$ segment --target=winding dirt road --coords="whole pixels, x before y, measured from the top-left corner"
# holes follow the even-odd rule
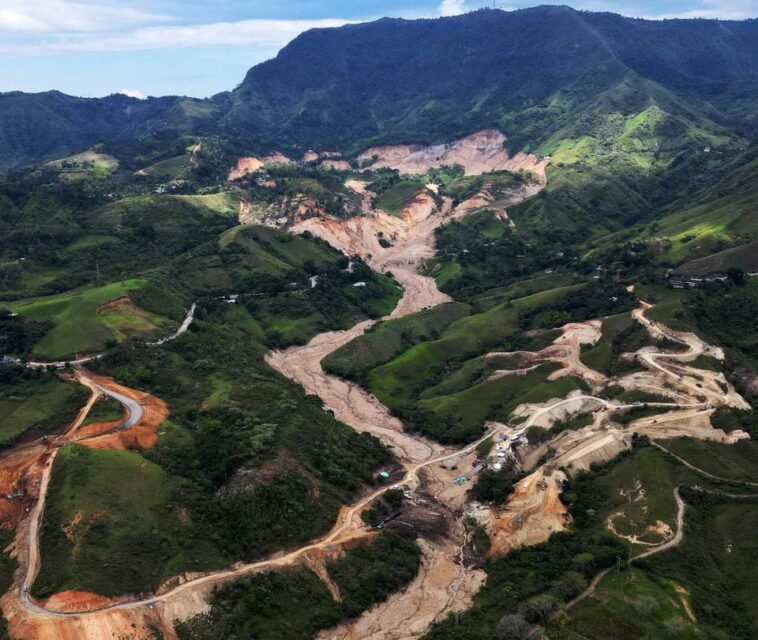
[[[651,549],[647,550],[632,557],[631,562],[646,558],[663,552],[679,545],[682,541],[684,537],[684,519],[686,504],[680,496],[679,487],[676,487],[673,494],[677,505],[676,525],[677,527],[676,534],[669,540]],[[583,592],[570,601],[565,604],[561,611],[566,611],[570,609],[592,595],[596,590],[598,585],[607,574],[616,567],[609,567],[596,574]]]
[[[334,527],[324,536],[304,546],[254,563],[238,564],[223,571],[177,576],[147,598],[124,597],[74,612],[47,609],[28,595],[39,568],[38,533],[56,450],[45,461],[39,493],[25,536],[29,560],[15,595],[21,610],[10,617],[12,631],[21,637],[94,640],[128,631],[132,637],[148,638],[151,626],[162,630],[166,638],[174,638],[173,622],[204,610],[211,588],[244,575],[306,562],[307,554],[373,534],[360,520],[360,512],[389,488],[378,488],[344,509]],[[324,373],[319,363],[327,355],[363,333],[374,323],[368,320],[348,330],[321,334],[304,346],[269,353],[265,359],[274,369],[303,385],[307,392],[318,395],[338,419],[358,430],[371,433],[393,449],[405,472],[401,482],[413,488],[426,485],[449,486],[441,464],[469,455],[491,432],[460,450],[452,450],[404,432],[403,426],[376,398],[357,385]],[[450,300],[437,289],[434,280],[416,273],[420,265],[434,254],[434,231],[439,225],[458,216],[447,199],[440,208],[429,194],[421,194],[400,219],[380,212],[347,220],[310,218],[293,230],[313,232],[349,255],[360,254],[375,270],[392,273],[405,292],[389,318],[397,318]],[[467,605],[483,581],[483,573],[467,569],[459,559],[465,539],[460,512],[452,522],[453,535],[442,542],[422,541],[424,568],[413,586],[346,626],[323,632],[322,638],[393,640],[411,640],[422,635],[430,623],[449,612]],[[693,382],[670,369],[672,361],[688,362],[703,354],[719,356],[717,352],[698,340],[670,332],[666,336],[689,345],[687,354],[663,354],[651,351],[638,354],[645,364],[670,379],[674,378],[689,398],[706,395],[708,402],[718,402],[711,387],[706,394]],[[128,395],[84,376],[82,381],[96,393],[112,396],[126,407],[126,418],[106,433],[129,432],[143,421],[142,404]],[[605,410],[619,410],[628,407],[589,395],[552,402],[528,417],[525,427],[572,401],[598,402]],[[78,425],[65,434],[70,441],[87,442],[104,434],[78,436]],[[677,533],[665,549],[681,541],[683,504],[677,493],[679,512]],[[195,304],[176,334],[154,344],[161,344],[183,333],[192,321]],[[665,330],[645,318],[643,308],[636,317],[652,332]],[[645,403],[652,406],[686,408],[678,403]],[[393,242],[387,248],[377,241],[382,233]],[[23,629],[31,629],[40,622],[35,632],[24,635]],[[545,473],[557,487],[557,475]],[[404,623],[406,614],[414,618],[410,626]],[[434,494],[444,501],[442,489]],[[691,408],[703,407],[703,403],[692,403]],[[551,495],[560,491],[550,484]],[[715,375],[711,386],[719,389]],[[7,611],[8,593],[2,604]],[[39,366],[59,363],[28,363]]]
[[[70,612],[45,610],[27,594],[39,567],[38,532],[46,490],[55,456],[54,451],[48,461],[28,532],[29,558],[24,580],[18,591],[19,602],[27,615],[48,620],[69,620],[75,623],[78,635],[71,637],[96,638],[89,630],[108,628],[108,619],[117,616],[119,625],[134,612],[141,619],[151,620],[169,633],[174,617],[185,617],[202,609],[203,603],[214,586],[248,574],[292,565],[305,560],[308,553],[371,534],[360,520],[359,513],[388,488],[381,488],[367,495],[343,512],[332,530],[316,541],[287,553],[257,562],[237,565],[227,570],[186,577],[178,584],[174,581],[152,596],[132,600],[125,598],[83,611]],[[269,354],[269,363],[283,373],[302,383],[307,390],[317,393],[339,418],[358,429],[369,431],[393,447],[406,469],[402,482],[415,489],[419,484],[421,471],[434,473],[441,463],[467,456],[479,443],[492,435],[492,430],[477,441],[460,450],[448,450],[404,433],[400,422],[389,414],[385,407],[361,388],[324,373],[319,365],[322,358],[366,330],[371,323],[365,322],[348,331],[320,334],[307,345]],[[465,605],[481,584],[482,576],[467,570],[458,560],[460,543],[436,546],[424,542],[424,569],[414,590],[394,595],[390,601],[396,614],[412,607],[419,623],[413,633],[401,625],[385,624],[389,610],[378,607],[346,627],[324,632],[323,638],[353,639],[355,629],[373,629],[368,637],[402,639],[419,637],[431,622],[448,612]],[[130,429],[143,418],[142,406],[127,395],[92,380],[85,375],[81,380],[96,394],[104,394],[119,400],[126,408],[126,418],[109,432]],[[630,406],[587,395],[555,400],[531,414],[524,427],[534,423],[545,413],[553,412],[567,403],[595,402],[607,409],[619,410]],[[684,408],[674,403],[646,403],[657,406]],[[377,628],[377,616],[382,610],[383,624]],[[75,437],[77,428],[67,431],[67,436]],[[679,543],[677,536],[666,544]],[[80,425],[87,411],[77,421]]]

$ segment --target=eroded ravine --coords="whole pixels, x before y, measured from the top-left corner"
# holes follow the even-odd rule
[[[256,563],[240,564],[227,570],[178,576],[161,587],[155,595],[142,599],[105,599],[89,609],[73,612],[53,611],[28,600],[28,580],[14,593],[6,594],[3,604],[15,635],[33,638],[99,638],[124,635],[137,638],[150,637],[152,627],[159,629],[168,638],[174,638],[173,622],[206,610],[210,590],[219,584],[247,574],[303,562],[309,551],[370,534],[359,518],[360,512],[385,489],[378,489],[345,510],[331,531],[321,538],[300,548]],[[451,300],[437,289],[434,280],[416,273],[421,264],[434,255],[434,232],[442,223],[469,214],[471,209],[453,210],[451,201],[445,199],[441,205],[425,191],[398,218],[379,212],[346,220],[313,218],[293,228],[294,232],[309,230],[350,255],[361,255],[376,271],[391,272],[405,292],[390,318],[398,318]],[[308,345],[268,354],[269,364],[321,398],[339,419],[360,431],[372,433],[392,448],[405,469],[404,481],[416,489],[421,483],[447,485],[450,478],[439,479],[438,463],[474,452],[475,442],[460,451],[450,451],[430,441],[404,433],[401,423],[377,400],[360,387],[322,372],[321,359],[365,331],[372,323],[365,322],[347,331],[325,333],[315,337]],[[485,577],[483,571],[467,569],[460,559],[466,533],[457,514],[447,535],[433,540],[421,540],[424,567],[410,587],[346,626],[324,632],[324,637],[334,638],[367,637],[386,640],[419,638],[431,623],[451,611],[467,607]],[[389,247],[382,246],[377,239],[384,234],[393,241]],[[534,187],[514,196],[514,202],[533,193]]]
[[[102,601],[89,610],[76,613],[64,613],[40,607],[33,603],[16,610],[16,616],[10,615],[11,627],[20,637],[41,638],[102,638],[130,628],[129,637],[149,637],[150,628],[160,628],[167,638],[174,638],[172,624],[175,619],[184,619],[205,609],[213,586],[250,573],[298,564],[306,560],[310,551],[370,535],[360,520],[360,512],[385,489],[378,489],[343,511],[335,527],[322,538],[293,551],[265,560],[203,575],[187,575],[171,581],[162,587],[156,595],[140,600]],[[466,608],[483,581],[484,572],[467,569],[461,561],[461,546],[466,538],[459,518],[451,511],[451,526],[447,536],[431,540],[422,539],[423,561],[422,570],[410,586],[350,623],[324,632],[321,638],[372,638],[376,640],[408,640],[421,636],[430,623],[452,611]],[[448,493],[452,475],[441,463],[454,461],[456,466],[472,455],[476,442],[459,451],[441,452],[423,461],[407,460],[404,481],[415,490],[419,488],[444,504],[459,507],[461,503]],[[560,455],[569,466],[575,458],[585,458],[584,449],[595,449],[614,432],[593,434],[576,432],[577,440],[562,447]],[[313,340],[313,362],[323,349],[327,353],[366,327],[359,327],[347,332],[331,332]],[[588,396],[548,403],[547,411],[555,411],[569,403],[602,402],[599,398]],[[547,515],[544,505],[546,496],[553,496],[547,503],[557,503],[558,485],[542,496],[535,515],[539,519]],[[396,434],[400,445],[414,439],[396,430],[400,423],[388,423],[381,435]],[[350,411],[354,389],[349,389],[344,399],[346,411]],[[305,383],[311,386],[322,374],[312,371]],[[4,609],[8,614],[7,599],[22,594],[12,592],[4,596]],[[534,533],[543,538],[550,530],[537,528]],[[377,403],[371,407],[386,417],[386,411]],[[421,458],[428,453],[420,450],[407,455]],[[538,472],[549,478],[549,470],[542,469]],[[531,504],[532,496],[525,495],[526,504]],[[520,538],[512,531],[508,536],[514,539]],[[619,449],[614,446],[611,452],[615,456]],[[356,422],[366,418],[351,416]],[[660,435],[661,425],[653,429]],[[290,351],[298,354],[302,347]],[[295,362],[283,357],[283,362]]]
[[[422,565],[418,574],[408,587],[366,612],[357,619],[322,632],[319,637],[323,640],[369,639],[374,640],[409,640],[420,637],[432,623],[452,611],[466,609],[484,581],[484,571],[467,568],[461,560],[461,549],[465,541],[465,530],[459,517],[452,517],[448,534],[432,539],[421,539]],[[390,272],[403,287],[403,296],[389,318],[397,318],[449,301],[449,297],[439,291],[433,279],[416,273],[423,262],[434,254],[434,233],[436,228],[450,217],[452,208],[448,200],[439,211],[431,199],[423,198],[400,220],[378,213],[342,224],[317,218],[302,227],[318,235],[346,253],[360,255],[376,270]],[[365,332],[374,322],[367,321],[345,331],[318,335],[307,345],[269,353],[266,360],[271,366],[302,385],[308,393],[317,394],[338,419],[358,430],[369,432],[391,447],[399,461],[406,467],[410,486],[416,489],[421,482],[418,477],[419,464],[444,454],[443,447],[419,436],[405,433],[402,424],[372,395],[360,386],[324,372],[320,363],[326,356]],[[436,482],[437,464],[426,464],[424,483],[429,484]],[[388,234],[395,243],[389,248],[380,247],[376,241],[378,230]]]

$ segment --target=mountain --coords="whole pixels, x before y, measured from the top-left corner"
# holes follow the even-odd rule
[[[105,139],[139,139],[159,131],[215,132],[234,140],[240,150],[275,149],[337,148],[357,152],[374,143],[397,142],[433,143],[447,141],[483,128],[498,127],[510,137],[510,148],[538,148],[559,133],[563,138],[593,111],[635,114],[654,104],[687,127],[705,120],[707,130],[725,126],[743,135],[751,131],[756,119],[755,92],[758,88],[758,20],[737,22],[696,20],[643,21],[605,13],[580,12],[567,7],[545,6],[516,11],[482,10],[460,16],[427,20],[384,19],[369,23],[308,31],[291,42],[275,58],[253,67],[238,88],[206,100],[171,97],[140,101],[121,96],[92,99],[75,98],[55,92],[36,94],[9,93],[0,95],[0,166],[18,166],[73,153]]]
[[[0,638],[173,638],[184,640],[377,637],[440,640],[646,638],[758,638],[756,553],[758,514],[758,180],[756,22],[645,21],[543,6],[517,12],[485,11],[440,20],[389,20],[305,33],[273,59],[252,69],[238,88],[203,101],[184,97],[79,99],[58,93],[0,95],[0,161],[9,171],[0,171],[0,451]]]
[[[652,101],[666,103],[670,110],[689,111],[748,126],[755,104],[745,108],[744,101],[758,85],[758,21],[730,22],[691,20],[653,22],[606,14],[580,12],[566,7],[539,7],[513,12],[485,10],[450,18],[414,21],[386,19],[371,23],[305,32],[282,50],[277,57],[252,68],[241,85],[228,96],[229,106],[224,121],[228,129],[247,133],[257,140],[281,145],[283,140],[313,147],[375,142],[442,142],[480,128],[497,127],[513,137],[515,145],[538,144],[594,105],[601,96],[630,112]],[[634,90],[623,92],[626,83]]]
[[[104,140],[145,138],[160,130],[168,129],[182,131],[194,129],[195,121],[215,112],[214,104],[208,102],[176,97],[154,98],[140,100],[119,94],[96,99],[78,98],[55,91],[36,94],[13,92],[0,94],[0,168],[33,164],[40,161],[69,155]]]

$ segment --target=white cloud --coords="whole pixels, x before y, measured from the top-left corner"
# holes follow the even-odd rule
[[[128,89],[124,88],[126,89],[121,89],[118,93],[123,95],[141,100],[145,100],[146,98],[145,94],[141,91],[136,89]]]
[[[46,25],[42,22],[27,14],[13,9],[5,8],[0,9],[0,31],[29,32],[37,32],[46,30]]]
[[[252,20],[184,26],[146,26],[121,33],[92,35],[74,34],[59,34],[42,42],[0,44],[0,52],[31,55],[76,52],[97,52],[146,50],[204,46],[246,46],[281,47],[307,29],[343,26],[353,21],[341,19],[322,19],[318,20]]]
[[[86,2],[70,0],[2,0],[2,9],[0,9],[0,32],[11,33],[47,32],[52,33],[67,32],[71,33],[84,32],[88,33],[109,30],[115,30],[164,21],[167,17],[102,1],[92,4]]]
[[[442,0],[438,8],[439,16],[452,16],[466,13],[468,10],[466,6],[465,0]]]
[[[700,0],[699,7],[685,11],[676,13],[659,14],[647,16],[652,19],[683,18],[703,18],[735,20],[739,20],[758,17],[758,0]]]

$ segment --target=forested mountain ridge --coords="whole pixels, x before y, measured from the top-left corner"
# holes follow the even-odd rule
[[[159,132],[215,132],[236,141],[241,148],[336,148],[358,152],[372,143],[411,142],[430,143],[448,141],[481,128],[498,127],[509,136],[512,149],[537,148],[588,110],[606,107],[633,114],[652,103],[689,120],[704,119],[742,134],[749,133],[755,120],[755,90],[758,85],[758,20],[737,22],[700,20],[645,21],[603,13],[580,12],[567,7],[546,6],[516,11],[482,10],[465,15],[432,20],[384,19],[369,23],[307,31],[288,45],[273,59],[253,67],[239,87],[206,100],[167,97],[140,101],[121,96],[92,99],[75,98],[55,92],[36,94],[7,93],[0,95],[0,166],[19,166],[69,154],[103,140],[144,138]]]
[[[212,103],[176,97],[153,98],[140,100],[119,94],[93,99],[73,97],[56,91],[34,94],[12,92],[0,94],[0,167],[22,166],[49,159],[67,156],[104,140],[145,138],[161,130],[172,130],[178,132],[193,128],[193,119],[199,114],[212,113],[216,110]]]
[[[758,637],[758,574],[749,569],[758,552],[758,500],[758,175],[756,21],[648,21],[550,6],[510,12],[487,10],[437,20],[384,20],[304,33],[272,60],[252,68],[238,88],[210,98],[76,98],[55,92],[0,94],[0,527],[0,637],[156,640],[375,638],[383,640],[649,640]]]
[[[448,19],[411,21],[388,18],[372,23],[306,32],[283,49],[277,57],[252,68],[240,87],[230,94],[232,105],[225,119],[228,127],[250,130],[259,136],[271,130],[280,145],[285,131],[303,144],[348,144],[373,138],[386,142],[440,142],[487,126],[496,126],[510,135],[516,147],[529,142],[533,147],[624,81],[635,83],[645,79],[660,85],[644,93],[680,92],[681,108],[708,112],[714,119],[723,108],[734,119],[747,118],[738,97],[758,83],[758,21],[726,22],[697,20],[645,21],[608,14],[581,12],[565,7],[542,7],[511,12],[484,10]],[[621,96],[619,106],[634,107],[635,96]]]

